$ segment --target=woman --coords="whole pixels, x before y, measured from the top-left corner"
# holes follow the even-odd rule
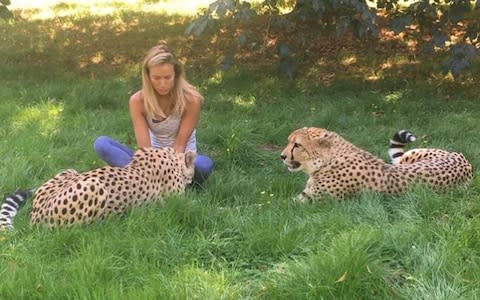
[[[175,56],[168,48],[166,44],[162,42],[149,50],[143,62],[142,75],[142,88],[131,96],[129,102],[129,110],[138,147],[173,147],[177,152],[197,151],[196,142],[196,125],[199,118],[203,96],[186,80],[182,66]],[[111,166],[122,167],[129,163],[133,155],[134,151],[128,147],[109,137],[101,136],[94,142],[94,148],[97,154]],[[194,182],[201,183],[209,176],[213,168],[213,162],[208,156],[197,154],[195,165],[195,173]]]

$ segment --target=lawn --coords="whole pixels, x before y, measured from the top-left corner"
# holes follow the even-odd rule
[[[279,157],[290,131],[303,126],[323,127],[337,132],[352,142],[387,160],[388,140],[395,131],[406,128],[417,134],[417,147],[436,147],[462,152],[472,163],[477,176],[480,165],[478,141],[480,105],[478,85],[440,78],[433,62],[408,64],[402,53],[369,47],[350,40],[318,45],[318,55],[293,82],[277,77],[271,58],[264,53],[257,57],[239,56],[237,64],[226,70],[222,69],[222,49],[233,36],[226,32],[215,37],[193,38],[182,35],[193,15],[170,9],[169,1],[145,1],[144,7],[133,1],[109,3],[95,0],[96,7],[70,2],[50,3],[48,9],[32,7],[14,11],[20,18],[14,23],[0,22],[0,153],[2,157],[0,191],[5,194],[20,188],[37,187],[63,169],[72,168],[83,171],[105,165],[94,153],[92,144],[97,136],[108,135],[134,147],[134,137],[128,112],[128,96],[140,86],[140,63],[145,51],[159,40],[166,39],[186,65],[187,76],[203,93],[205,100],[197,131],[199,150],[211,156],[215,163],[214,172],[202,189],[189,189],[185,195],[169,197],[165,202],[149,205],[101,222],[64,229],[50,229],[29,226],[30,202],[23,208],[15,220],[15,231],[0,234],[0,299],[476,299],[480,297],[480,180],[476,176],[471,186],[442,193],[420,188],[402,196],[367,194],[340,202],[326,199],[305,206],[292,200],[303,189],[306,179],[304,174],[288,172]]]

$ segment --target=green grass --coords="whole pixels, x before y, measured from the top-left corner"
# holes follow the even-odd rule
[[[92,143],[98,135],[109,135],[133,146],[133,134],[127,108],[128,95],[140,85],[138,64],[146,50],[157,40],[166,38],[179,49],[180,57],[188,60],[187,70],[193,83],[201,88],[206,100],[198,127],[199,151],[209,154],[215,161],[215,170],[203,189],[189,189],[184,196],[172,196],[163,204],[153,204],[101,222],[67,229],[48,229],[29,226],[30,202],[25,206],[15,220],[16,231],[0,235],[0,299],[477,299],[480,295],[480,180],[476,176],[471,186],[442,194],[420,188],[406,195],[394,197],[368,194],[341,202],[326,199],[306,206],[292,200],[302,189],[307,176],[289,173],[278,158],[291,130],[305,126],[326,127],[385,159],[388,140],[396,130],[407,128],[418,134],[418,147],[439,147],[463,152],[477,170],[480,166],[478,141],[480,104],[477,90],[465,90],[453,83],[432,84],[429,80],[391,82],[337,81],[325,87],[302,78],[294,82],[285,82],[270,75],[269,70],[246,65],[221,72],[197,46],[196,42],[181,36],[189,17],[151,12],[144,13],[117,3],[119,12],[105,16],[93,16],[78,7],[79,13],[42,20],[27,18],[14,24],[0,24],[0,30],[3,41],[0,45],[0,156],[0,192],[7,193],[19,188],[36,187],[66,167],[84,171],[104,165],[93,152]],[[56,12],[75,10],[76,6],[56,6]]]

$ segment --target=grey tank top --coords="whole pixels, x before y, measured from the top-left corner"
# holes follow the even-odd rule
[[[159,121],[151,118],[147,118],[149,129],[150,138],[152,146],[156,148],[169,147],[173,147],[176,138],[180,123],[180,116],[176,115],[169,115],[166,119]],[[196,146],[196,130],[194,129],[187,143],[185,151],[197,151]]]

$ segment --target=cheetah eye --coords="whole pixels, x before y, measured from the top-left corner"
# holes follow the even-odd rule
[[[302,146],[302,145],[296,142],[294,142],[293,147],[294,148],[301,148]]]

